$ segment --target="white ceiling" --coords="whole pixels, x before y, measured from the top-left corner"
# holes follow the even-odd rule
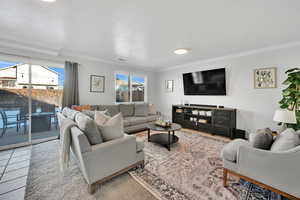
[[[168,67],[204,59],[208,59],[271,46],[300,41],[300,0],[294,0],[170,0],[58,0],[54,3],[46,3],[39,0],[1,0],[0,19],[0,45],[12,45],[16,48],[25,46],[34,50],[38,49],[63,55],[75,55],[117,62],[119,57],[128,58],[127,64],[147,69]],[[173,50],[183,47],[191,49],[190,53],[186,55],[174,55]]]

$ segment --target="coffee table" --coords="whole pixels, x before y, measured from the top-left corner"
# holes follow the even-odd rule
[[[175,135],[175,131],[179,130],[182,128],[181,125],[174,123],[172,123],[171,127],[164,128],[156,125],[154,124],[149,124],[147,125],[148,131],[148,140],[149,142],[153,142],[161,145],[164,146],[170,151],[170,146],[173,144],[178,142],[179,138]],[[159,133],[151,134],[151,131],[158,131],[163,133]]]

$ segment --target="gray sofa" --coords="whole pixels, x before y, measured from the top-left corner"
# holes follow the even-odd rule
[[[269,150],[265,150],[252,147],[252,145],[248,141],[240,139],[235,139],[225,146],[222,151],[223,163],[223,168],[224,186],[226,186],[228,173],[234,175],[273,191],[290,199],[296,199],[300,198],[300,171],[299,167],[300,163],[300,145],[289,150],[278,152],[273,152]]]
[[[123,137],[101,143],[95,145],[91,145],[85,133],[80,129],[76,126],[71,128],[71,150],[75,158],[88,185],[88,189],[91,194],[95,191],[95,184],[99,184],[111,178],[127,171],[132,168],[139,166],[143,167],[144,163],[144,150],[143,152],[144,143],[141,141],[137,141],[135,136],[131,135],[124,134]],[[70,109],[64,109],[62,113],[57,113],[59,125],[67,118],[72,119],[75,123],[75,116],[80,112]]]
[[[92,111],[97,110],[101,111],[106,110],[108,110],[108,113],[112,116],[117,114],[121,112],[123,116],[124,120],[124,131],[127,133],[132,133],[147,129],[146,128],[147,124],[155,122],[158,118],[159,118],[160,114],[159,112],[150,112],[148,104],[144,104],[148,106],[144,106],[143,105],[143,104],[116,104],[118,105],[91,105],[91,109]],[[137,109],[139,110],[139,114],[136,113]],[[93,114],[89,116],[92,117]]]

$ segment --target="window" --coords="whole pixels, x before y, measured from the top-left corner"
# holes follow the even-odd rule
[[[115,77],[116,81],[116,101],[117,103],[128,102],[142,102],[146,101],[146,77],[144,76],[126,73],[116,73]]]

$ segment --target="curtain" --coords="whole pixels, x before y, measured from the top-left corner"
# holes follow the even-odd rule
[[[67,61],[66,60],[64,71],[65,69],[64,82],[63,95],[62,104],[63,108],[66,107],[70,107],[73,105],[79,105],[79,99],[78,80],[78,63],[74,63]]]

